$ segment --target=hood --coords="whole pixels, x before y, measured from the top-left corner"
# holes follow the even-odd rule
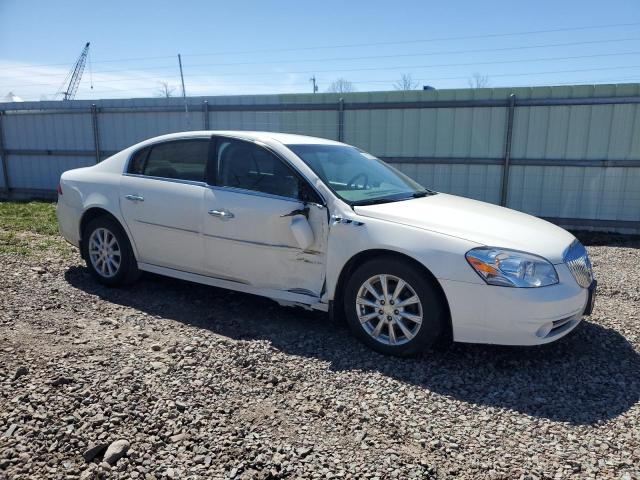
[[[565,230],[542,219],[517,211],[487,203],[462,197],[439,193],[435,195],[398,202],[394,202],[375,205],[354,207],[356,213],[360,215],[416,227],[468,240],[482,245],[507,248],[528,252],[545,258],[554,264],[562,263],[564,250],[574,241],[574,236]]]

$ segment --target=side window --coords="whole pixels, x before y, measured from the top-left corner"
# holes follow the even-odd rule
[[[196,181],[204,181],[210,141],[207,139],[197,139],[195,140],[184,140],[162,143],[152,146],[143,168],[143,174],[149,176]]]
[[[128,169],[128,173],[137,174],[143,174],[144,164],[146,160],[149,151],[149,147],[146,147],[136,152],[130,160]]]
[[[233,139],[218,139],[217,162],[218,168],[217,185],[261,192],[290,198],[299,199],[300,180],[293,170],[281,160],[265,149],[252,143]]]

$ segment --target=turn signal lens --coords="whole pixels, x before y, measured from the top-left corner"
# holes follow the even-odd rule
[[[544,258],[524,252],[490,247],[481,247],[468,251],[465,257],[472,267],[488,284],[500,286],[533,288],[551,285],[558,283],[557,273],[553,265]]]
[[[57,192],[58,196],[62,196],[63,194],[60,182],[57,187]]]
[[[499,275],[499,272],[493,267],[480,261],[480,260],[473,257],[467,257],[467,259],[476,270],[484,274],[489,275]]]

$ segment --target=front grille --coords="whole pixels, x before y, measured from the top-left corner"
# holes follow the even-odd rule
[[[571,272],[576,281],[581,287],[586,288],[593,282],[593,276],[592,267],[586,249],[579,241],[575,240],[567,250],[564,255],[564,262]]]

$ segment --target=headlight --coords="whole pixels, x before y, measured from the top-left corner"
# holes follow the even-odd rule
[[[551,285],[558,283],[557,273],[553,265],[542,257],[527,253],[513,250],[490,247],[482,247],[473,249],[466,253],[466,259],[473,268],[488,284],[501,286],[516,287],[539,287]]]

